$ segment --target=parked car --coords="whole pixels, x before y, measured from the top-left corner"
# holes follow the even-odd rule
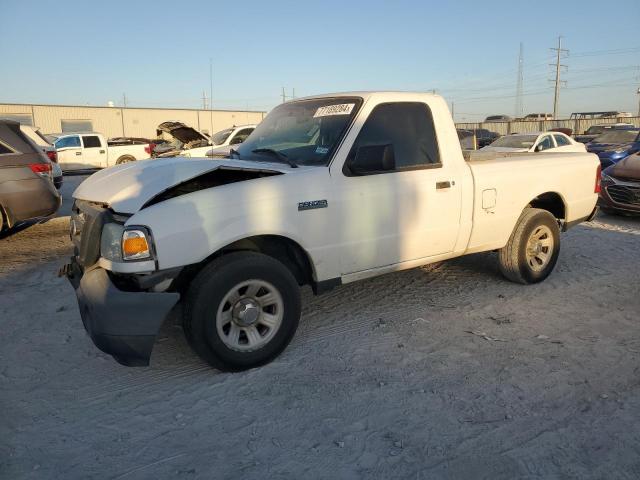
[[[600,135],[586,145],[587,150],[598,155],[603,169],[608,167],[614,164],[631,154],[638,152],[640,149],[640,129],[636,128],[632,129],[620,129],[610,130]]]
[[[57,153],[52,143],[41,133],[39,128],[22,124],[20,126],[21,131],[34,143],[40,148],[41,148],[52,164],[52,175],[54,185],[59,191],[63,183],[63,173],[57,159]]]
[[[553,118],[553,114],[549,113],[530,113],[532,114],[528,114],[521,120],[526,121],[533,121],[548,120],[552,120]]]
[[[617,123],[615,124],[607,124],[595,125],[591,126],[585,131],[583,135],[575,135],[574,140],[585,144],[590,142],[600,135],[610,130],[622,129],[623,130],[636,128],[634,125],[626,123]]]
[[[457,129],[458,135],[461,145],[464,150],[472,150],[481,148],[489,145],[498,138],[501,136],[497,133],[486,129]],[[474,134],[475,136],[475,144],[474,141]]]
[[[640,152],[628,156],[619,162],[608,167],[602,172],[602,187],[599,197],[598,203],[603,211],[607,213],[616,213],[620,212],[635,213],[640,213]]]
[[[30,140],[22,131],[18,122],[7,120],[0,120],[0,231],[9,228],[22,221],[54,214],[61,205],[61,198],[53,184],[52,177],[52,166],[50,161],[41,149]]]
[[[485,123],[504,122],[508,122],[513,121],[513,118],[507,115],[492,115],[487,117],[486,117],[484,121]]]
[[[192,157],[205,156],[212,147],[220,147],[230,145],[237,145],[243,142],[251,133],[255,129],[255,125],[249,125],[235,126],[218,132],[214,134],[210,138],[201,132],[180,122],[165,122],[158,127],[158,131],[166,133],[176,141],[171,144],[172,149],[164,151],[160,150],[157,156],[161,157],[180,156]]]
[[[613,111],[609,112],[605,112],[600,115],[599,118],[630,118],[634,116],[631,112],[617,111]]]
[[[561,231],[594,216],[601,175],[595,154],[580,154],[499,155],[471,153],[465,162],[446,101],[440,96],[422,93],[370,92],[336,94],[299,99],[276,106],[246,141],[239,145],[232,159],[174,158],[97,172],[76,189],[71,226],[76,255],[63,270],[75,288],[85,328],[97,346],[125,365],[147,365],[158,329],[169,311],[180,301],[184,308],[184,331],[193,349],[213,366],[225,370],[242,370],[267,363],[281,353],[295,334],[301,311],[300,285],[309,284],[317,295],[341,284],[477,252],[497,250],[500,268],[507,279],[524,284],[540,282],[552,272],[559,253]]]
[[[585,152],[586,149],[584,145],[572,139],[568,136],[560,132],[537,132],[539,133],[517,134],[513,134],[501,137],[487,147],[482,148],[482,151],[507,152],[540,152],[544,151],[555,152]]]
[[[54,143],[58,158],[58,162],[64,171],[104,168],[150,157],[150,144],[139,143],[135,144],[112,145],[107,142],[102,134],[96,133],[66,133],[54,135],[56,139]]]

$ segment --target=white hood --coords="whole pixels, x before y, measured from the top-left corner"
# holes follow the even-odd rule
[[[524,148],[504,147],[486,146],[479,150],[487,152],[491,151],[496,152],[510,152],[514,153],[523,152],[529,152],[529,149]]]
[[[97,172],[80,184],[73,194],[74,199],[84,200],[107,205],[117,213],[135,213],[149,200],[158,194],[177,184],[181,183],[213,170],[223,167],[228,167],[245,170],[275,171],[285,173],[291,168],[287,167],[283,168],[282,164],[233,160],[226,161],[198,158],[173,157],[169,158],[143,160],[116,166]]]

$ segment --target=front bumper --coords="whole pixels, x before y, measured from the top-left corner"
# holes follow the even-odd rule
[[[100,350],[113,356],[116,361],[127,366],[148,366],[156,336],[165,318],[180,298],[179,293],[166,292],[124,291],[117,288],[111,280],[106,270],[98,267],[82,271],[74,256],[71,263],[62,268],[62,273],[67,276],[75,290],[81,316],[85,329],[94,343]]]
[[[640,213],[640,183],[624,182],[617,181],[613,183],[604,184],[598,198],[598,205],[606,209],[614,210],[631,213]]]

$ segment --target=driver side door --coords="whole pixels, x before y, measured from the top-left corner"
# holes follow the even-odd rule
[[[80,138],[78,135],[60,137],[54,144],[57,154],[58,162],[62,170],[75,170],[85,168],[83,158],[83,153]]]

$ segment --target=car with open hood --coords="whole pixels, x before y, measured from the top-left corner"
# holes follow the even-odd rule
[[[606,168],[602,173],[602,187],[599,197],[598,203],[603,211],[610,213],[623,212],[640,214],[640,152],[628,156],[622,160]]]
[[[156,334],[167,315],[179,303],[183,308],[183,330],[193,350],[212,366],[225,370],[242,370],[265,364],[280,354],[293,338],[301,315],[300,285],[309,285],[317,295],[342,284],[478,252],[497,250],[500,269],[507,279],[524,284],[541,282],[551,273],[560,253],[560,232],[594,216],[600,182],[599,163],[595,155],[584,152],[537,153],[463,152],[446,101],[438,95],[406,92],[351,92],[296,99],[276,106],[249,137],[221,159],[175,157],[147,160],[105,169],[86,179],[75,192],[70,226],[75,255],[63,269],[75,289],[84,326],[96,345],[125,365],[148,365]]]
[[[155,156],[160,158],[176,156],[191,157],[205,157],[208,151],[216,147],[223,147],[231,145],[237,145],[243,142],[255,129],[256,125],[250,125],[234,126],[217,132],[210,137],[196,129],[178,121],[171,121],[160,124],[157,129],[158,137],[163,133],[168,135],[171,139],[168,145],[155,149]]]
[[[597,154],[600,160],[603,169],[604,169],[618,162],[627,156],[640,151],[640,129],[635,128],[631,129],[621,129],[609,130],[600,135],[586,145],[587,151]]]

